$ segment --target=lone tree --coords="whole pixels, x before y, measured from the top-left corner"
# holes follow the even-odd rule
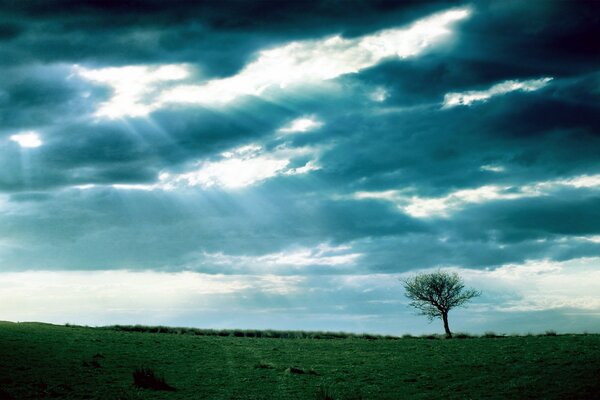
[[[473,298],[478,296],[482,293],[473,289],[465,289],[465,285],[460,277],[457,273],[449,273],[441,271],[430,273],[423,273],[401,281],[405,289],[405,295],[411,300],[410,305],[419,310],[421,314],[426,316],[430,321],[436,318],[442,319],[446,335],[449,339],[452,337],[448,322],[448,312],[453,308],[462,306]]]

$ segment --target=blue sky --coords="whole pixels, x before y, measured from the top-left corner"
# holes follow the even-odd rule
[[[468,285],[484,291],[468,308],[451,313],[451,327],[458,331],[481,332],[598,331],[600,319],[600,98],[598,5],[594,2],[394,2],[378,1],[268,2],[114,2],[61,0],[54,2],[0,2],[0,319],[98,325],[118,323],[166,324],[216,328],[320,329],[402,334],[440,331],[409,308],[398,278],[441,268],[459,272]]]

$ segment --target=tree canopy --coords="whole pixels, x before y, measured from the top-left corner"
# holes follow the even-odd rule
[[[448,313],[451,309],[462,306],[475,297],[479,296],[482,293],[474,289],[466,289],[461,277],[456,273],[450,273],[442,271],[437,271],[432,273],[423,273],[407,279],[402,280],[405,290],[405,296],[411,300],[410,305],[416,309],[430,320],[440,317],[443,321],[447,337],[452,336],[448,323]]]

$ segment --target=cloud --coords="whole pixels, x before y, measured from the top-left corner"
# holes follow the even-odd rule
[[[179,66],[162,66],[153,70],[145,66],[135,67],[131,66],[102,69],[83,69],[79,72],[82,77],[107,84],[113,88],[115,94],[97,113],[109,117],[145,115],[151,111],[172,104],[193,104],[216,105],[228,103],[242,96],[260,96],[270,88],[315,83],[332,79],[348,73],[354,73],[374,65],[386,58],[394,56],[404,58],[417,56],[452,33],[450,25],[470,16],[470,9],[464,8],[450,10],[421,19],[404,29],[391,29],[354,39],[345,39],[338,35],[319,40],[293,42],[273,49],[260,51],[256,60],[248,64],[237,74],[227,78],[211,80],[201,84],[174,85],[155,92],[155,82],[169,80],[179,80],[187,77],[187,71]]]
[[[505,312],[539,311],[555,309],[572,310],[578,310],[590,312],[600,312],[600,301],[595,294],[595,285],[600,279],[600,273],[597,269],[600,258],[596,257],[589,258],[577,258],[560,262],[548,260],[530,260],[520,264],[507,264],[492,270],[485,271],[467,270],[459,270],[459,273],[475,286],[488,291],[486,298],[488,302],[487,307],[496,311]]]
[[[520,91],[529,92],[538,90],[546,86],[553,78],[546,77],[546,78],[535,79],[523,81],[512,80],[506,81],[496,84],[485,90],[474,90],[463,92],[457,92],[447,93],[444,98],[443,108],[449,108],[457,106],[469,106],[474,103],[484,102],[492,97],[502,95],[516,91]]]
[[[25,148],[35,148],[41,146],[43,143],[38,133],[33,131],[23,132],[24,133],[15,134],[10,136],[10,140],[17,143],[20,147]]]
[[[505,167],[504,167],[500,165],[482,165],[479,170],[492,172],[499,173],[503,172],[506,170]]]
[[[173,185],[182,184],[188,186],[201,186],[207,188],[214,186],[222,186],[228,188],[238,188],[250,185],[271,178],[280,173],[288,166],[290,160],[273,158],[266,156],[253,156],[255,157],[231,158],[216,162],[208,162],[201,164],[199,168],[195,171],[180,174],[167,181],[166,187]]]
[[[201,161],[197,163],[195,168],[190,171],[176,174],[165,172],[160,172],[158,183],[146,184],[116,184],[112,186],[117,189],[164,190],[172,190],[182,187],[200,187],[206,189],[214,187],[222,187],[228,189],[237,189],[252,185],[282,175],[298,175],[321,169],[316,163],[315,159],[310,159],[300,166],[294,168],[289,166],[294,159],[310,155],[314,157],[319,152],[315,149],[309,148],[290,148],[281,146],[271,151],[264,151],[260,145],[250,144],[221,153],[221,159],[216,161]]]
[[[494,201],[513,200],[531,197],[537,197],[546,195],[563,188],[571,188],[576,189],[583,188],[600,189],[600,175],[583,175],[564,179],[559,179],[532,183],[519,186],[507,186],[487,185],[472,189],[462,189],[437,198],[425,198],[414,195],[406,194],[411,190],[392,190],[377,192],[355,192],[352,197],[359,200],[368,199],[373,199],[389,201],[395,204],[404,212],[416,218],[446,217],[470,204],[477,204]]]
[[[288,134],[295,133],[303,133],[317,129],[324,125],[322,122],[309,116],[298,118],[292,121],[288,124],[277,131]]]
[[[316,267],[330,267],[337,268],[354,266],[363,254],[357,252],[353,252],[351,247],[346,245],[332,246],[326,243],[322,243],[312,248],[294,248],[284,251],[256,256],[234,255],[220,253],[203,253],[198,261],[202,269],[215,267],[221,270],[225,269],[233,271],[240,270],[256,271],[261,270],[288,274]]]
[[[126,116],[135,117],[146,116],[157,108],[159,104],[145,104],[149,98],[155,97],[160,91],[160,87],[166,82],[183,80],[190,75],[189,67],[185,65],[164,65],[156,67],[142,66],[112,67],[96,69],[90,69],[76,65],[73,69],[75,73],[88,80],[110,86],[114,92],[110,100],[100,105],[95,114],[98,117],[116,118]]]

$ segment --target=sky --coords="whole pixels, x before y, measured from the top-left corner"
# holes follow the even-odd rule
[[[597,2],[535,1],[256,1],[195,2],[67,0],[45,1],[0,0],[0,320],[87,324],[158,324],[210,328],[305,329],[399,334],[441,332],[441,322],[430,323],[410,308],[399,279],[438,269],[459,272],[467,286],[483,291],[467,308],[450,312],[451,329],[466,332],[600,332],[600,40],[600,7]]]

